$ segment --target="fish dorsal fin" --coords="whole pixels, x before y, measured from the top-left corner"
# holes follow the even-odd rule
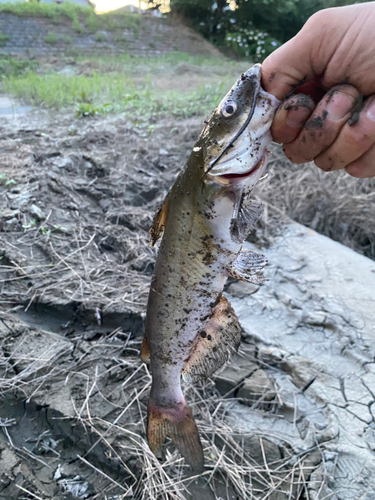
[[[192,382],[204,379],[210,376],[214,373],[228,360],[231,353],[237,350],[241,339],[241,328],[237,317],[233,309],[227,299],[222,296],[220,300],[213,310],[212,314],[205,326],[204,330],[198,333],[196,345],[194,350],[188,360],[182,371],[183,379],[188,382]]]
[[[168,194],[163,203],[155,215],[151,226],[149,232],[150,237],[149,242],[149,246],[154,246],[157,241],[159,240],[163,233],[167,222],[169,209],[169,196]]]
[[[240,280],[255,284],[260,284],[265,282],[266,280],[263,275],[258,274],[263,268],[267,264],[267,260],[265,256],[261,254],[258,254],[249,250],[240,251],[233,263],[229,273],[232,277]]]
[[[252,200],[245,198],[241,201],[241,205],[237,217],[233,218],[231,222],[230,231],[231,237],[234,241],[238,243],[242,243],[246,239],[249,234],[251,230],[253,230],[262,213],[263,205],[260,201]]]

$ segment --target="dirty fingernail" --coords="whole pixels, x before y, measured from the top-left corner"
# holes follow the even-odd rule
[[[286,120],[287,125],[294,128],[302,126],[306,120],[310,115],[312,111],[312,110],[306,107],[302,106],[296,107],[298,106],[295,107],[290,109],[288,112]]]
[[[365,106],[366,114],[369,119],[373,121],[375,121],[375,96],[371,96],[371,97],[367,99]]]
[[[326,110],[330,119],[333,120],[341,120],[349,113],[353,106],[354,100],[352,97],[345,93],[341,92],[335,92],[330,98],[327,104]]]

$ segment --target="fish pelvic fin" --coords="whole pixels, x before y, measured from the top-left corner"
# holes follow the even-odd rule
[[[148,406],[147,437],[150,449],[154,453],[162,446],[166,437],[171,439],[180,453],[195,472],[202,472],[204,467],[204,458],[203,451],[197,427],[190,410],[185,401],[169,408],[158,406],[153,398],[150,398]]]
[[[169,193],[165,199],[163,203],[158,210],[153,219],[153,221],[149,231],[150,238],[149,239],[149,246],[154,246],[156,242],[160,239],[163,234],[167,222],[169,210]]]
[[[242,244],[246,239],[251,231],[255,229],[257,223],[261,216],[263,209],[263,205],[260,201],[252,200],[246,197],[241,200],[241,204],[236,218],[231,219],[230,233],[232,240],[238,243]]]
[[[267,263],[267,260],[265,256],[261,254],[258,254],[250,250],[241,250],[232,264],[231,270],[230,268],[228,272],[234,278],[247,282],[255,284],[261,284],[267,281],[265,277],[258,273],[263,269]]]
[[[143,363],[148,364],[150,363],[150,353],[147,338],[147,336],[145,335],[142,341],[142,343],[140,351],[140,358]]]
[[[194,349],[191,355],[187,361],[182,371],[182,377],[187,382],[193,382],[207,378],[217,371],[229,358],[232,352],[237,351],[241,340],[241,328],[237,317],[232,307],[226,298],[223,295],[220,300],[213,310],[213,312],[202,331],[198,333],[197,341]]]

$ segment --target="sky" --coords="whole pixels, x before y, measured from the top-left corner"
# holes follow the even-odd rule
[[[139,0],[93,0],[93,3],[95,3],[97,12],[100,13],[106,12],[112,10],[117,9],[126,5],[133,5],[137,7],[146,8],[148,2],[144,1],[139,2]]]

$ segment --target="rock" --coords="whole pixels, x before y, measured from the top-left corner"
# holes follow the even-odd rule
[[[275,390],[274,385],[264,370],[258,369],[249,377],[245,379],[243,384],[240,388],[237,394],[237,397],[246,400],[246,403],[251,404],[259,400],[266,401],[270,401],[275,398],[276,394]]]
[[[33,204],[32,204],[29,209],[29,213],[34,217],[41,221],[46,219],[46,215],[44,213],[37,205]]]
[[[214,377],[216,387],[222,395],[226,395],[228,392],[233,397],[235,391],[240,386],[244,379],[254,372],[258,367],[258,365],[247,358],[239,355],[240,354],[234,354],[229,361]]]
[[[257,285],[250,283],[238,281],[229,285],[228,289],[228,293],[229,293],[233,296],[239,298],[243,298],[254,293],[258,291],[259,287],[259,285]]]
[[[16,218],[12,218],[12,219],[5,221],[4,225],[3,223],[3,228],[5,232],[11,232],[15,230],[19,223],[19,220]]]
[[[316,456],[312,459],[315,469],[306,488],[306,495],[315,500],[328,497],[350,500],[354,498],[367,498],[367,492],[375,492],[374,418],[370,408],[374,401],[375,373],[374,367],[375,351],[374,262],[348,248],[296,223],[288,222],[279,232],[268,247],[260,249],[246,243],[247,248],[264,253],[269,262],[264,275],[270,280],[255,293],[240,298],[236,292],[231,296],[231,284],[228,289],[228,297],[238,317],[243,330],[242,335],[246,342],[256,348],[258,362],[261,368],[246,377],[236,395],[250,401],[263,395],[275,394],[273,386],[277,387],[277,408],[256,405],[251,408],[239,403],[228,402],[226,420],[234,431],[267,436],[278,446],[291,447],[292,453],[303,455],[308,459],[318,444],[321,464],[317,464]],[[267,376],[268,370],[272,370],[272,384]]]
[[[0,218],[1,218],[6,220],[11,219],[19,215],[20,213],[21,212],[17,209],[10,209],[6,208],[2,210],[0,214]]]

